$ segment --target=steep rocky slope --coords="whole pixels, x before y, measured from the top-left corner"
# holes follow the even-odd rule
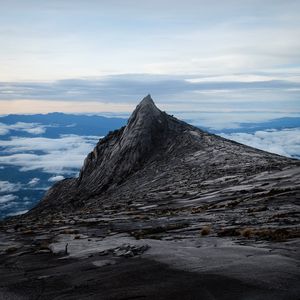
[[[9,219],[0,224],[0,298],[17,299],[237,299],[298,299],[300,275],[299,268],[300,230],[299,226],[300,174],[300,162],[242,145],[208,133],[185,123],[159,110],[149,95],[136,108],[125,127],[111,133],[101,140],[87,157],[78,178],[66,179],[54,185],[37,207],[25,215]]]
[[[202,131],[158,110],[149,94],[136,108],[125,127],[111,133],[100,141],[94,149],[87,157],[78,178],[67,179],[55,185],[47,194],[44,200],[31,213],[49,212],[51,210],[75,210],[84,207],[102,208],[104,204],[113,205],[111,204],[124,205],[129,203],[144,204],[151,203],[159,206],[168,199],[170,203],[173,198],[175,204],[178,198],[182,198],[182,206],[186,205],[183,200],[192,198],[188,195],[199,196],[203,195],[213,188],[216,192],[218,187],[236,185],[252,175],[263,172],[278,171],[286,167],[300,166],[297,161],[292,160],[245,146]]]

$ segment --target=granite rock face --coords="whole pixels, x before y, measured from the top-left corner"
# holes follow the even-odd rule
[[[149,95],[137,107],[125,127],[111,133],[101,140],[87,157],[78,178],[64,180],[54,185],[39,204],[27,214],[0,222],[0,299],[200,299],[239,299],[262,299],[267,300],[298,299],[300,292],[299,282],[300,216],[300,165],[298,161],[262,151],[210,134],[168,115],[157,108]]]
[[[142,205],[160,205],[168,198],[170,203],[180,195],[182,199],[204,194],[211,188],[230,186],[232,183],[259,173],[280,170],[286,167],[298,167],[300,162],[262,151],[210,134],[177,119],[159,110],[155,105],[149,94],[138,105],[128,121],[127,126],[110,133],[100,141],[91,153],[87,156],[78,178],[68,179],[62,181],[53,186],[42,201],[28,214],[41,213],[48,213],[52,211],[75,211],[79,208],[88,207],[100,208],[107,204],[124,205],[129,202],[137,202]]]

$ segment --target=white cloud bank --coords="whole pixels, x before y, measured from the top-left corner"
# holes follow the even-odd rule
[[[49,182],[55,182],[63,180],[65,177],[61,175],[56,175],[58,176],[53,176],[48,179]]]
[[[0,181],[0,193],[10,193],[19,191],[21,188],[21,184],[19,183],[12,183],[8,181]]]
[[[6,216],[15,216],[24,214],[28,212],[28,210],[20,210],[22,211],[12,212],[14,213],[10,213]]]
[[[40,179],[35,177],[36,178],[32,178],[28,183],[29,186],[32,187],[36,186],[40,181]]]
[[[281,155],[289,157],[300,158],[300,128],[291,128],[293,129],[276,130],[258,131],[253,134],[245,133],[221,134],[220,135],[224,137],[252,147],[256,148]]]
[[[16,196],[12,194],[10,194],[6,195],[0,196],[0,204],[7,204],[5,203],[11,202],[19,198],[17,197],[19,196]]]
[[[100,137],[90,136],[63,135],[59,138],[53,139],[41,137],[29,138],[14,137],[9,140],[4,140],[0,141],[0,147],[3,147],[2,156],[0,156],[0,164],[20,167],[20,171],[25,171],[41,169],[45,172],[53,174],[74,174],[82,166],[85,156],[94,148]],[[36,151],[41,152],[37,154]]]
[[[46,127],[50,127],[48,126],[46,126],[36,123],[16,122],[18,123],[7,125],[9,124],[0,123],[0,135],[4,135],[8,134],[12,131],[20,131],[30,133],[28,134],[39,135],[45,133],[46,129]]]

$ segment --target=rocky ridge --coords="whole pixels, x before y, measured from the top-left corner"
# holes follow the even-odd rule
[[[254,175],[263,172],[280,170],[286,167],[299,166],[299,162],[245,146],[205,132],[164,113],[157,108],[149,94],[139,104],[128,121],[127,126],[113,132],[101,140],[90,154],[86,158],[78,178],[67,179],[55,185],[47,194],[44,199],[31,213],[50,210],[52,205],[55,210],[71,209],[75,210],[79,207],[101,207],[106,203],[121,205],[125,205],[127,201],[136,202],[139,198],[145,204],[155,202],[159,205],[169,193],[161,194],[160,190],[170,191],[169,194],[188,193],[199,195],[206,193],[207,181],[213,180],[217,187],[225,178],[227,183]]]

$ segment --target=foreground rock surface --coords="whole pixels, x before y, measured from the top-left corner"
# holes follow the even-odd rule
[[[55,185],[37,207],[28,214],[1,222],[0,249],[0,296],[5,299],[226,299],[298,299],[300,292],[299,252],[300,240],[299,217],[300,183],[300,165],[298,161],[254,149],[207,133],[174,118],[159,110],[148,95],[138,106],[125,127],[106,136],[87,157],[79,177],[65,180]]]
[[[250,241],[237,238],[201,237],[168,240],[146,239],[137,240],[128,234],[109,234],[104,237],[93,227],[80,229],[86,233],[77,239],[73,234],[59,233],[46,243],[43,236],[18,235],[18,246],[13,252],[2,254],[0,258],[1,265],[0,270],[1,281],[0,286],[1,299],[133,299],[137,298],[152,299],[277,299],[299,299],[299,269],[298,258],[299,240],[291,240],[279,243]],[[136,250],[136,255],[125,255],[127,251]],[[51,250],[42,253],[41,248]],[[10,240],[14,235],[5,237]],[[66,254],[65,245],[69,246]]]

